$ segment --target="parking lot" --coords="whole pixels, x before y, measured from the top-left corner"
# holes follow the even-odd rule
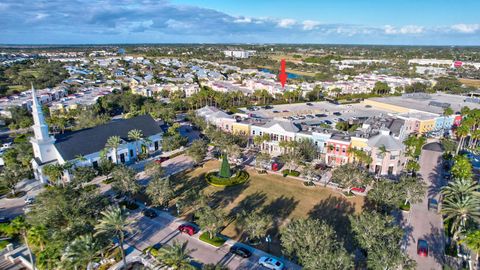
[[[246,113],[257,117],[266,118],[284,118],[289,119],[297,123],[301,123],[309,125],[317,125],[321,123],[325,123],[331,125],[341,121],[346,121],[353,118],[357,118],[377,116],[381,114],[387,114],[387,112],[373,108],[362,103],[342,105],[338,105],[327,102],[310,102],[306,103],[300,103],[290,104],[274,105],[268,106],[272,108],[254,107],[254,110],[249,110],[243,107],[241,110]]]

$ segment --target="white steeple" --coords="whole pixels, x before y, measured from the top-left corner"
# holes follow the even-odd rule
[[[49,140],[48,126],[45,120],[40,102],[37,99],[35,90],[32,83],[32,112],[34,123],[33,129],[35,134],[35,139],[36,139],[40,141]]]
[[[41,105],[36,96],[36,92],[32,84],[32,112],[34,123],[32,127],[34,131],[34,137],[30,141],[32,144],[35,158],[38,158],[42,163],[50,161],[57,159],[56,152],[54,148],[54,144],[55,140],[53,136],[49,136],[48,127],[44,117]]]

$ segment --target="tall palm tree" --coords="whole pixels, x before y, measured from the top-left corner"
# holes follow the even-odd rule
[[[442,137],[445,131],[445,124],[447,117],[451,116],[454,112],[452,108],[450,107],[446,107],[445,109],[444,107],[443,116],[444,120],[443,118],[442,129]]]
[[[117,236],[119,242],[119,246],[121,253],[124,266],[126,266],[126,262],[125,253],[123,247],[125,232],[131,231],[131,227],[132,221],[127,220],[127,212],[122,208],[118,206],[110,206],[105,210],[101,212],[102,217],[99,222],[95,227],[97,231],[95,235],[106,233],[107,234],[111,233]]]
[[[67,265],[76,269],[80,267],[84,267],[88,269],[91,262],[99,257],[99,252],[101,248],[97,241],[93,237],[90,233],[86,235],[82,235],[76,238],[66,249],[63,255],[62,259]]]
[[[478,230],[474,232],[469,234],[463,239],[459,241],[461,244],[465,244],[468,248],[476,254],[476,259],[473,261],[478,262],[480,251],[480,230]]]
[[[28,224],[23,216],[16,217],[18,218],[13,219],[9,226],[9,233],[12,234],[18,234],[22,237],[28,252],[29,257],[32,264],[32,269],[35,270],[36,268],[35,261],[33,257],[33,255],[28,239],[28,231],[30,228],[30,224]]]
[[[138,146],[138,142],[142,140],[143,138],[143,134],[141,130],[137,129],[133,129],[128,132],[128,138],[131,140],[135,141],[135,145],[136,157],[138,160],[138,153],[139,155]]]
[[[189,256],[192,250],[187,249],[188,241],[181,243],[174,241],[172,245],[161,248],[158,252],[157,260],[159,260],[161,266],[167,266],[171,269],[194,269],[192,265],[190,265],[191,260]]]
[[[122,140],[121,139],[119,136],[112,136],[108,138],[105,146],[110,149],[113,150],[115,158],[114,161],[117,165],[118,163],[118,159],[117,154],[118,148],[120,145]]]
[[[463,196],[479,194],[478,193],[479,186],[476,182],[470,178],[458,178],[460,179],[456,179],[453,181],[449,182],[447,186],[446,186],[442,189],[442,193],[445,197],[456,196]]]
[[[456,154],[458,154],[459,150],[462,148],[466,137],[469,133],[470,129],[467,125],[462,124],[457,128],[456,133],[457,137],[459,138],[459,142],[456,150]]]
[[[35,247],[42,251],[45,249],[45,245],[47,244],[48,230],[45,226],[41,225],[37,225],[39,226],[34,226],[28,230],[27,235],[27,237],[30,243]]]
[[[461,196],[455,195],[445,197],[442,204],[442,208],[441,212],[445,215],[445,221],[452,221],[451,231],[455,240],[459,238],[460,234],[464,229],[466,225],[468,220],[473,220],[480,223],[480,200],[478,196],[473,195]]]

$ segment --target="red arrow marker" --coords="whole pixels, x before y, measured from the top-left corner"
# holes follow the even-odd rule
[[[280,72],[278,77],[280,82],[281,82],[283,89],[287,80],[287,75],[285,70],[286,68],[286,63],[285,59],[282,59],[281,61],[281,65]]]

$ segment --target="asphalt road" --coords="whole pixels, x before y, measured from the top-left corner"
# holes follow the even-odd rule
[[[21,190],[26,191],[26,195],[18,198],[14,198],[10,199],[5,196],[0,199],[0,217],[7,217],[11,219],[15,218],[17,216],[24,214],[25,200],[28,197],[35,197],[41,190],[42,185],[37,181],[31,179],[29,180],[25,180],[21,182],[17,185],[17,191]]]
[[[443,221],[441,215],[434,211],[428,209],[428,198],[434,198],[438,201],[440,189],[443,185],[442,165],[441,152],[437,152],[428,150],[422,150],[420,161],[420,174],[428,186],[423,202],[412,205],[409,213],[404,213],[403,216],[404,227],[408,235],[406,251],[409,256],[417,262],[417,269],[442,269],[442,265],[444,258],[444,244],[445,242],[443,230]],[[422,257],[417,254],[417,245],[418,239],[423,239],[427,241],[429,249],[428,257]]]

